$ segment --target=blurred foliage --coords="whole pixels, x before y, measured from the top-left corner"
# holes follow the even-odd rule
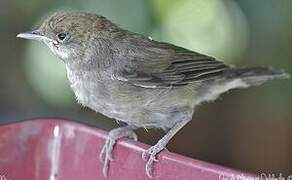
[[[199,1],[197,0],[173,0],[171,4],[168,0],[153,0],[152,2],[155,14],[159,22],[159,24],[154,35],[158,39],[169,42],[194,50],[214,56],[222,60],[222,61],[233,62],[239,59],[246,47],[248,32],[246,20],[237,4],[232,1],[210,0]]]
[[[229,64],[245,66],[250,65],[272,66],[277,68],[284,69],[292,75],[292,32],[292,0],[119,0],[44,0],[40,1],[36,0],[0,0],[0,51],[1,55],[0,64],[0,80],[1,84],[0,93],[0,121],[18,120],[49,116],[57,116],[89,123],[102,127],[109,127],[115,124],[110,120],[89,110],[81,109],[74,99],[66,78],[65,66],[45,46],[40,43],[16,39],[15,35],[20,32],[32,29],[48,15],[58,10],[73,10],[94,12],[103,15],[122,27],[152,37],[157,40],[168,42],[213,56]],[[291,110],[292,102],[291,92],[292,84],[291,80],[269,82],[263,86],[242,90],[236,90],[222,96],[224,100],[219,99],[215,103],[200,107],[196,111],[195,119],[180,133],[176,137],[170,145],[171,149],[183,154],[240,169],[257,172],[265,172],[270,171],[291,174],[292,160],[292,146],[289,141],[292,137],[292,114]],[[152,137],[141,132],[142,141],[150,143],[155,142]]]
[[[65,106],[69,106],[73,104],[73,96],[72,92],[69,88],[69,84],[66,77],[66,73],[65,68],[63,63],[59,60],[49,51],[47,47],[41,45],[37,42],[32,41],[28,44],[26,52],[26,59],[27,59],[24,63],[25,72],[27,76],[28,81],[31,85],[36,91],[36,93],[40,95],[46,101],[54,106],[60,107]]]

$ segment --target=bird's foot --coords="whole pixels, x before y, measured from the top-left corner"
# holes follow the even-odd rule
[[[103,164],[103,173],[104,177],[107,177],[108,173],[109,165],[110,161],[112,161],[113,160],[112,155],[113,148],[116,143],[117,140],[123,137],[128,137],[133,139],[136,141],[138,140],[137,136],[133,130],[127,127],[122,127],[120,128],[114,129],[109,132],[108,136],[104,145],[102,149],[99,157],[101,161]]]
[[[151,147],[145,151],[144,151],[142,155],[142,159],[145,161],[147,161],[145,171],[148,177],[153,178],[153,163],[158,161],[158,159],[156,157],[157,154],[164,149],[165,149],[165,147],[162,143],[158,142],[157,144]]]

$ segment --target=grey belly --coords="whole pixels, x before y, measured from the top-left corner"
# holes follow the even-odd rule
[[[159,127],[165,129],[172,127],[175,122],[183,118],[191,118],[193,111],[193,101],[190,100],[190,95],[194,97],[194,92],[186,89],[177,90],[171,89],[149,89],[137,87],[124,83],[117,82],[105,83],[84,83],[84,80],[79,83],[70,84],[73,90],[79,103],[90,108],[95,111],[103,114],[108,117],[139,127]]]

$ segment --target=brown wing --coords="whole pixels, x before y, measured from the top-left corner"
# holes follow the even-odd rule
[[[197,82],[204,81],[222,74],[229,67],[211,57],[201,54],[179,47],[170,44],[147,40],[135,42],[132,41],[129,47],[132,47],[127,53],[123,59],[123,64],[114,74],[117,79],[138,86],[148,88],[158,88],[165,87],[182,86]]]

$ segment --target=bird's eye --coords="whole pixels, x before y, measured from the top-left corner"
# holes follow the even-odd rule
[[[63,32],[62,32],[57,35],[59,40],[63,41],[66,37],[67,35],[67,33]]]

